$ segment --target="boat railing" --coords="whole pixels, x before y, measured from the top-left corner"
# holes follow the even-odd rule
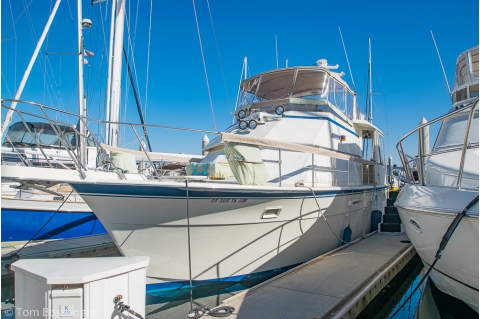
[[[471,124],[474,118],[475,112],[478,111],[478,98],[476,100],[460,107],[452,112],[420,125],[400,139],[396,146],[401,161],[404,168],[407,181],[412,184],[426,185],[426,181],[425,168],[428,157],[435,155],[461,151],[457,175],[455,185],[457,189],[461,188],[467,150],[474,148],[478,148],[478,142],[468,142]],[[431,151],[425,148],[426,130],[434,124],[456,115],[459,113],[469,111],[463,142],[462,144],[439,150]],[[411,156],[406,153],[406,148],[405,144],[406,139],[416,133],[418,134],[417,149],[418,155]]]
[[[273,161],[278,164],[278,186],[282,186],[282,151],[294,151],[311,155],[311,164],[306,167],[311,171],[312,177],[311,184],[313,188],[317,184],[316,171],[330,171],[332,175],[332,186],[350,186],[359,183],[351,181],[351,175],[354,171],[359,173],[360,184],[367,185],[375,185],[375,163],[350,154],[311,146],[264,139],[253,139],[246,136],[205,130],[146,124],[118,122],[109,122],[86,117],[81,117],[76,114],[37,103],[17,100],[2,100],[2,108],[13,111],[20,118],[48,163],[53,167],[52,162],[36,138],[35,133],[29,130],[27,123],[31,118],[38,119],[48,122],[61,142],[62,149],[66,150],[73,163],[73,166],[83,178],[89,169],[104,171],[116,172],[120,179],[126,179],[125,175],[126,171],[116,166],[112,158],[112,153],[124,152],[141,159],[137,171],[148,178],[159,179],[171,179],[175,176],[165,176],[167,164],[172,163],[183,163],[198,162],[200,155],[195,158],[189,155],[166,153],[156,153],[147,151],[145,144],[140,133],[147,129],[167,129],[220,135],[223,142],[230,141],[254,145],[265,148],[278,149],[278,161]],[[104,144],[97,140],[100,132],[96,132],[93,127],[107,124],[108,123],[117,124],[121,127],[129,128],[138,150],[126,149]],[[95,168],[85,166],[82,162],[78,146],[81,139],[90,139],[95,147],[97,152]],[[58,129],[59,125],[68,125],[74,132],[76,141],[74,146],[65,136],[62,131]],[[332,159],[331,167],[321,166],[315,163],[315,155],[327,156]],[[85,128],[85,133],[81,134],[77,128],[70,123],[77,123],[82,122]],[[17,149],[17,154],[26,166],[32,166],[28,159],[24,158]],[[335,164],[337,160],[347,161],[348,165],[342,167]],[[352,168],[353,162],[361,163],[361,171]],[[199,179],[199,176],[187,176],[183,175],[178,178]],[[13,109],[8,105],[12,102],[17,102],[17,108]],[[4,132],[5,139],[9,139],[6,132]],[[266,164],[272,160],[265,160]],[[66,169],[72,169],[64,165]]]
[[[188,131],[202,133],[208,133],[218,134],[220,132],[156,125],[120,122],[109,122],[86,117],[82,117],[77,114],[33,102],[8,99],[10,100],[2,100],[2,108],[13,111],[19,118],[34,141],[36,146],[42,154],[46,162],[53,168],[53,159],[48,156],[45,149],[35,135],[29,128],[27,122],[32,119],[38,120],[39,119],[48,123],[61,143],[60,149],[65,150],[72,161],[75,168],[83,179],[86,177],[85,172],[90,169],[116,172],[120,179],[125,179],[124,170],[117,167],[111,157],[111,152],[120,152],[124,151],[147,159],[145,162],[149,163],[149,167],[143,167],[142,172],[152,172],[153,177],[161,177],[164,173],[162,168],[163,162],[158,153],[153,153],[147,152],[144,142],[136,130],[143,130],[153,128],[167,129]],[[96,132],[91,128],[97,125],[99,127],[108,124],[117,124],[121,127],[128,127],[139,145],[140,151],[136,151],[110,146],[102,143],[98,140],[99,132]],[[96,149],[98,162],[95,168],[87,167],[81,160],[80,148],[78,146],[81,139],[85,140],[90,140]],[[2,133],[6,140],[12,147],[22,163],[27,166],[33,166],[31,162],[18,149],[8,137],[7,131]],[[178,154],[165,154],[165,159],[173,158],[172,161],[181,162],[188,162],[193,159],[189,156]],[[70,127],[74,133],[74,143],[66,137],[59,128],[60,125],[65,125]],[[83,135],[73,123],[80,123],[80,120],[86,129]],[[18,107],[11,109],[9,103],[16,102]],[[67,165],[59,165],[63,168],[70,169]]]

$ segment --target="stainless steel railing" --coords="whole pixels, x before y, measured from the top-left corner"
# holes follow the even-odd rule
[[[473,102],[445,115],[439,117],[429,122],[420,125],[400,139],[396,146],[401,161],[405,172],[406,177],[409,183],[417,183],[422,185],[426,185],[425,172],[426,159],[430,156],[444,153],[455,152],[461,150],[461,154],[455,186],[458,190],[461,186],[467,149],[478,148],[478,143],[469,143],[468,140],[472,121],[473,121],[476,110],[478,111],[478,105],[479,101],[478,99]],[[420,133],[426,128],[438,122],[442,121],[459,113],[468,111],[469,110],[468,118],[464,137],[463,144],[434,152],[424,153],[423,140]],[[418,144],[419,142],[418,154],[413,156],[407,155],[405,151],[404,143],[406,139],[416,133],[419,134]],[[416,171],[418,175],[418,179],[414,177]]]

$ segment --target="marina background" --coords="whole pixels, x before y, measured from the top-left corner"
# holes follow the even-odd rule
[[[478,44],[478,1],[469,0],[458,3],[447,1],[405,1],[398,3],[379,1],[356,2],[280,1],[251,1],[231,2],[210,0],[194,2],[199,25],[217,131],[222,130],[231,124],[243,58],[248,56],[249,76],[276,67],[276,38],[278,53],[278,67],[299,65],[312,65],[318,58],[326,58],[331,65],[340,64],[339,70],[345,72],[344,80],[353,88],[339,33],[341,28],[352,70],[360,107],[365,108],[368,61],[368,36],[372,39],[373,63],[373,118],[385,134],[383,155],[394,157],[394,163],[399,164],[395,143],[408,131],[416,127],[423,115],[430,120],[442,114],[452,106],[430,31],[434,33],[450,85],[452,85],[456,58],[461,51]],[[138,86],[147,123],[210,130],[215,129],[209,100],[192,1],[163,2],[132,0],[126,2],[127,14],[125,44],[133,67],[137,73]],[[21,99],[33,101],[77,113],[76,55],[66,53],[76,51],[76,5],[74,0],[63,0],[43,48],[30,76]],[[55,1],[2,1],[2,99],[13,98],[29,59]],[[83,0],[83,17],[92,19],[93,27],[84,31],[85,48],[94,53],[85,69],[85,90],[89,117],[105,119],[105,94],[110,6],[109,1],[94,5],[88,0]],[[151,140],[156,151],[200,154],[202,133],[164,131]],[[122,73],[122,121],[139,122],[132,91],[125,72]],[[128,146],[133,137],[126,135],[120,137],[120,146]]]

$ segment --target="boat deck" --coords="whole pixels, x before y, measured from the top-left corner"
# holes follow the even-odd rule
[[[355,318],[368,304],[408,262],[417,253],[406,235],[382,234],[377,233],[339,248],[334,251],[316,258],[295,268],[224,301],[221,306],[231,306],[236,309],[231,318]]]

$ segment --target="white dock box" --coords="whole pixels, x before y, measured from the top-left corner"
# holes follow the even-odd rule
[[[12,264],[11,268],[15,273],[15,318],[41,318],[52,319],[57,318],[78,319],[130,318],[137,318],[125,311],[121,318],[115,308],[114,297],[122,295],[122,301],[143,317],[145,317],[146,279],[146,268],[149,263],[149,257],[139,257],[70,258],[62,259],[30,259],[20,260]]]

